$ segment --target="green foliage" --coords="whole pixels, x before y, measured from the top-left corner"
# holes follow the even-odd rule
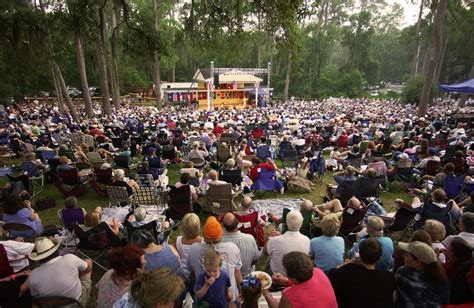
[[[197,1],[177,4],[175,0],[158,0],[158,34],[154,34],[151,0],[68,0],[43,2],[47,7],[46,14],[29,1],[0,1],[0,98],[7,99],[11,96],[33,95],[42,90],[53,91],[49,61],[52,56],[60,66],[67,84],[80,88],[74,40],[74,31],[80,31],[84,36],[85,59],[89,85],[99,85],[95,42],[100,32],[92,4],[104,5],[107,25],[111,24],[112,8],[117,2],[120,6],[118,67],[120,88],[125,92],[146,88],[151,81],[151,56],[155,51],[160,55],[161,74],[163,81],[171,70],[175,70],[176,81],[190,81],[197,68],[208,67],[211,60],[218,67],[266,67],[268,62],[272,62],[271,86],[275,89],[274,96],[282,95],[289,56],[291,55],[292,70],[289,94],[297,97],[362,96],[362,84],[378,85],[380,81],[405,80],[410,73],[415,42],[415,25],[400,29],[396,26],[402,15],[400,6],[386,7],[386,0],[366,0],[356,14],[352,12],[353,1],[334,0],[314,1],[269,0],[241,1],[229,0]],[[473,51],[474,11],[459,1],[450,1],[445,33],[449,38],[440,77],[441,82],[456,82],[466,78],[474,61]],[[430,32],[431,16],[429,12],[422,22],[421,37],[421,58],[425,51]],[[45,34],[49,30],[54,48],[53,54],[46,53]],[[107,48],[110,52],[111,28],[106,28]],[[416,100],[415,91],[408,87],[407,92],[414,92],[406,100]]]
[[[409,103],[411,104],[415,102],[417,104],[420,102],[421,90],[423,86],[424,79],[423,76],[418,75],[416,76],[408,79],[405,83],[402,89],[402,101],[405,103]]]

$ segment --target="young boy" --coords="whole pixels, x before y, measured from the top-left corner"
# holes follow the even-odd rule
[[[226,307],[227,301],[232,299],[232,295],[230,289],[231,284],[230,279],[227,273],[221,270],[222,262],[220,254],[216,250],[208,251],[205,256],[204,263],[205,271],[201,272],[197,279],[195,286],[196,296],[198,300],[198,307],[204,306],[211,307],[222,308]]]

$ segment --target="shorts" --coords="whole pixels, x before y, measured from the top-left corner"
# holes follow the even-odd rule
[[[82,289],[82,291],[80,297],[77,299],[84,307],[87,306],[87,302],[88,302],[91,289],[92,282],[90,278],[85,276],[81,276],[80,278]]]

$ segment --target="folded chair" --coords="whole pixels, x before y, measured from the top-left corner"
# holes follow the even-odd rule
[[[465,178],[464,174],[456,176],[452,175],[448,175],[446,176],[445,185],[444,189],[446,193],[448,199],[452,199],[458,202],[460,197],[464,182]]]
[[[158,227],[159,227],[156,220],[150,222],[146,224],[144,224],[140,226],[133,226],[133,225],[130,221],[126,220],[123,224],[124,224],[126,231],[127,242],[130,244],[130,239],[134,232],[141,230],[147,230],[151,231],[153,235],[156,242],[158,242],[158,236],[159,232]]]
[[[410,209],[406,207],[399,207],[396,212],[394,218],[388,219],[385,217],[380,217],[384,220],[385,224],[384,230],[386,233],[403,232],[400,238],[403,238],[404,234],[409,228],[413,226],[414,219],[418,211]]]
[[[265,243],[264,239],[264,235],[262,226],[258,222],[258,212],[254,212],[245,215],[234,213],[236,218],[239,222],[238,227],[240,232],[252,235],[255,239],[258,246],[263,247]]]
[[[55,158],[56,157],[56,153],[53,151],[41,151],[41,159],[43,163],[43,164],[47,164],[49,159]]]
[[[445,228],[447,234],[451,234],[453,229],[455,228],[457,223],[451,213],[453,206],[453,201],[451,200],[446,203],[446,207],[440,209],[438,206],[430,204],[433,201],[429,200],[425,200],[424,204],[419,213],[420,217],[416,222],[414,228],[415,230],[421,228],[424,224],[426,220],[430,219],[434,219],[444,224]]]
[[[297,163],[298,159],[298,151],[297,153],[296,149],[282,149],[284,150],[280,150],[280,158],[282,161],[282,165],[283,167],[288,166],[290,166],[292,162],[293,165]]]
[[[177,229],[179,227],[180,221],[181,220],[174,220],[174,225],[169,227],[168,229],[162,230],[162,231],[158,233],[157,244],[161,245],[165,243],[168,243],[169,238],[173,230]]]
[[[8,276],[14,273],[12,268],[10,265],[4,245],[0,244],[0,278],[3,278]]]
[[[89,180],[89,184],[94,191],[100,196],[102,197],[106,197],[107,193],[106,186],[111,186],[113,182],[112,172],[112,168],[105,169],[95,168],[94,169],[94,173],[95,177]]]
[[[350,241],[348,237],[349,233],[352,233],[359,230],[361,227],[361,223],[366,215],[367,213],[367,208],[365,205],[361,208],[356,208],[352,206],[347,206],[343,211],[341,219],[341,225],[339,233],[341,235],[348,241]]]
[[[150,205],[155,206],[158,208],[162,208],[164,211],[164,201],[163,203],[161,199],[160,201],[160,196],[157,190],[153,188],[149,187],[141,187],[137,190],[136,190],[133,196],[133,201],[131,202],[135,205]]]
[[[73,168],[68,170],[59,170],[58,173],[59,180],[54,184],[58,189],[65,197],[74,196],[78,196],[82,195],[85,191],[84,185],[80,181],[78,174],[77,168]]]
[[[175,220],[178,219],[182,219],[183,216],[188,213],[193,213],[193,205],[191,197],[191,191],[189,185],[184,185],[178,188],[170,185],[170,190],[168,193],[169,200],[168,203],[167,218],[171,218]]]
[[[225,181],[226,182],[232,184],[232,186],[240,186],[242,181],[242,170],[240,169],[224,170],[224,169],[219,172],[219,180]]]
[[[1,227],[9,233],[9,237],[10,239],[14,239],[18,237],[23,237],[26,242],[30,242],[34,243],[36,239],[37,235],[33,228],[28,225],[16,222],[7,222]]]
[[[153,175],[149,174],[137,174],[138,183],[140,186],[140,187],[156,189],[155,179],[154,181]]]
[[[255,191],[259,190],[266,191],[279,191],[284,187],[284,183],[276,178],[276,171],[263,168],[259,171],[259,176],[257,180],[252,184],[251,189]]]
[[[76,251],[77,251],[84,256],[91,259],[94,263],[105,271],[108,270],[101,264],[97,261],[111,248],[121,246],[121,242],[119,237],[113,233],[112,229],[108,226],[106,222],[101,222],[101,223],[88,230],[84,230],[82,226],[78,225],[77,223],[73,225],[73,229],[75,234],[79,240]]]
[[[109,206],[115,205],[116,206],[122,206],[129,205],[131,204],[133,199],[133,195],[131,196],[128,195],[128,191],[125,187],[117,186],[106,186],[107,196],[108,194],[109,200]]]
[[[226,184],[209,184],[209,189],[207,190],[206,197],[205,209],[210,212],[222,215],[226,214],[228,212],[232,212],[237,208],[233,201],[235,197],[232,193],[232,184],[228,183]]]
[[[423,175],[425,175],[436,176],[438,168],[440,164],[440,162],[433,160],[429,160],[431,161],[428,161],[425,169]]]
[[[58,209],[58,215],[59,219],[66,232],[66,238],[65,242],[67,246],[72,239],[73,239],[74,235],[74,231],[73,227],[75,223],[80,225],[84,224],[84,218],[86,214],[85,209],[81,208],[73,208],[71,209]]]
[[[29,186],[30,190],[29,192],[32,197],[36,196],[38,194],[43,190],[44,186],[44,175],[43,173],[35,163],[31,161],[23,161],[20,166],[21,170],[25,173],[29,180]]]
[[[131,170],[136,169],[137,166],[136,165],[131,163],[131,159],[130,158],[126,156],[121,156],[119,155],[114,157],[115,165],[116,167],[121,168],[125,170],[128,177],[130,177],[131,171]]]
[[[76,299],[68,297],[58,296],[41,296],[39,297],[34,297],[33,300],[33,305],[40,308],[45,308],[66,307],[77,307],[81,308],[83,307]]]

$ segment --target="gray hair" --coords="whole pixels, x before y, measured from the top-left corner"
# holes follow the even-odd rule
[[[300,211],[294,210],[292,210],[287,214],[286,219],[286,223],[289,231],[299,231],[303,223],[303,217]]]

